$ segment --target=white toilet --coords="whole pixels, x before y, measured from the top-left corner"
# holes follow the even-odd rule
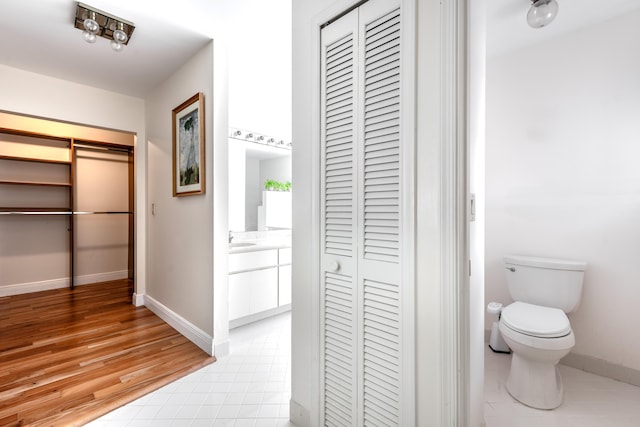
[[[515,302],[502,309],[500,318],[499,329],[505,341],[513,352],[511,366],[506,386],[510,394],[519,401],[531,407],[541,409],[554,409],[562,403],[563,395],[563,385],[557,365],[561,358],[567,355],[576,342],[566,314],[577,309],[581,298],[584,272],[587,264],[584,262],[525,256],[504,256],[509,291]]]

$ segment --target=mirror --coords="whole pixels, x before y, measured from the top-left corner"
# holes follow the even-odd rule
[[[233,231],[260,231],[276,229],[291,229],[291,191],[274,191],[265,189],[265,181],[270,180],[284,184],[291,181],[292,177],[291,150],[285,146],[271,145],[233,138],[229,138],[229,229]]]

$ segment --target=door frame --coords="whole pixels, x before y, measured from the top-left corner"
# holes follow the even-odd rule
[[[403,167],[411,167],[403,177],[403,186],[411,196],[403,198],[403,211],[409,215],[402,220],[411,226],[403,231],[403,250],[413,255],[403,265],[403,280],[410,280],[413,291],[404,295],[416,296],[416,300],[403,305],[403,321],[412,327],[411,335],[415,337],[403,362],[412,366],[403,379],[404,384],[410,391],[411,401],[403,415],[405,425],[466,426],[469,400],[469,327],[468,323],[469,299],[468,165],[467,122],[467,18],[468,0],[439,1],[439,46],[437,62],[440,92],[438,101],[439,133],[436,150],[440,156],[436,161],[439,178],[434,196],[430,197],[438,216],[437,251],[432,260],[438,270],[428,278],[435,277],[434,282],[422,283],[415,257],[419,236],[420,201],[417,192],[422,190],[417,175],[420,168],[417,163],[418,145],[428,143],[419,140],[417,94],[419,89],[416,72],[418,65],[418,56],[403,57],[404,83],[402,92],[404,100],[401,130],[415,142],[411,148],[403,151]],[[313,238],[312,329],[317,340],[312,340],[312,389],[311,425],[319,424],[321,407],[320,314],[320,183],[320,30],[322,25],[363,3],[359,0],[340,0],[312,20],[312,49],[311,56],[313,75],[312,100],[312,158],[317,160],[312,164],[312,219]],[[431,370],[437,372],[437,384],[425,392],[435,391],[436,402],[423,409],[421,382],[415,375],[420,373],[416,366],[424,362],[418,360],[420,340],[427,343],[438,366]],[[437,298],[436,305],[438,314],[436,332],[427,336],[421,335],[415,324],[419,320],[418,311],[422,309],[417,293],[417,286],[433,285],[430,295]],[[421,12],[417,9],[424,6],[428,0],[400,0],[403,16],[403,33],[407,51],[416,51]]]
[[[466,410],[469,404],[469,278],[468,175],[469,163],[467,99],[467,23],[468,0],[450,0],[439,2],[439,46],[437,64],[440,90],[438,104],[438,131],[440,136],[435,149],[441,156],[436,161],[439,180],[430,201],[435,203],[437,227],[437,252],[428,262],[438,270],[428,276],[434,282],[423,283],[418,271],[418,265],[413,258],[403,266],[403,277],[410,278],[417,293],[417,286],[434,286],[427,292],[438,299],[433,303],[437,310],[435,330],[425,336],[417,327],[413,335],[417,339],[410,345],[415,350],[406,355],[405,363],[411,363],[413,373],[421,374],[415,367],[423,362],[417,360],[419,341],[429,341],[432,359],[437,361],[438,383],[429,389],[437,394],[437,401],[424,410],[422,403],[421,379],[417,378],[403,378],[404,382],[412,385],[414,399],[403,416],[408,425],[414,425],[418,422],[436,426],[463,426],[467,425]],[[311,343],[312,389],[311,425],[318,425],[321,418],[320,303],[320,157],[320,29],[323,24],[358,6],[362,0],[339,0],[311,21],[312,40],[311,60],[313,73],[312,100],[312,158],[317,160],[312,163],[312,254],[314,261],[312,265],[312,334],[319,338]],[[404,197],[403,211],[410,213],[409,223],[412,229],[403,231],[403,250],[414,251],[419,245],[416,224],[423,213],[417,191],[422,191],[419,178],[403,180],[403,185],[411,189],[412,197]],[[411,51],[416,51],[419,25],[427,0],[400,0],[404,12],[403,25],[404,43],[411,43]],[[403,158],[417,175],[420,169],[416,163],[419,145],[429,143],[416,138],[420,138],[417,102],[412,102],[410,108],[411,114],[403,113],[401,129],[412,134],[415,144]],[[403,58],[404,71],[410,70],[410,76],[402,76],[408,82],[401,93],[417,98],[420,84],[416,71],[418,61],[417,57]],[[419,319],[420,299],[416,298],[416,304],[406,304],[410,309],[403,312],[403,320],[412,325]],[[421,400],[421,404],[417,406],[416,398]]]

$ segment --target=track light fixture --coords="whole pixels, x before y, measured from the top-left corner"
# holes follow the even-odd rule
[[[89,43],[95,43],[98,36],[110,40],[110,45],[113,50],[117,52],[122,51],[124,46],[127,45],[135,28],[134,24],[130,22],[112,15],[80,2],[78,2],[74,21],[74,26],[83,31],[82,36],[85,41]]]
[[[551,23],[557,15],[558,11],[558,4],[556,0],[532,0],[532,4],[527,15],[527,21],[530,27],[535,28],[541,28]]]

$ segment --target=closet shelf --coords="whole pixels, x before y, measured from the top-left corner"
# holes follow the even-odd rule
[[[44,207],[40,208],[28,207],[0,207],[0,215],[65,215],[69,216],[74,213],[68,208],[48,208]]]
[[[132,215],[134,212],[126,211],[97,211],[93,212],[83,211],[72,211],[67,208],[35,208],[13,207],[0,207],[0,215]]]
[[[30,181],[8,180],[0,180],[0,184],[20,185],[35,186],[39,186],[62,187],[70,187],[73,185],[69,183],[42,182]]]
[[[0,160],[22,161],[24,162],[45,163],[58,164],[71,165],[71,161],[65,160],[42,159],[40,158],[20,157],[16,156],[0,155]]]
[[[134,212],[126,211],[74,211],[73,214],[76,215],[97,215],[95,214],[104,215],[132,215],[133,213]]]

